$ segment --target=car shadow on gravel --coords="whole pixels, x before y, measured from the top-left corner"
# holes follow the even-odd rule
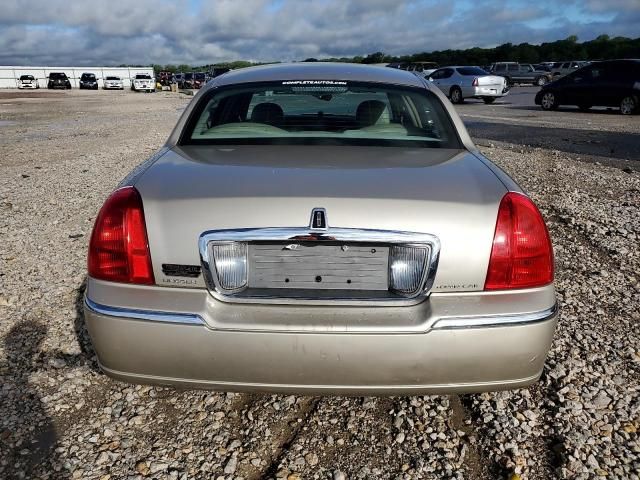
[[[640,158],[640,146],[637,133],[625,132],[616,132],[597,130],[588,130],[501,123],[469,121],[465,123],[471,136],[475,138],[556,150],[572,154],[610,157],[627,160]]]
[[[609,107],[595,107],[583,112],[576,107],[560,107],[552,112],[545,112],[540,106],[536,105],[522,106],[524,105],[514,105],[508,107],[509,109],[534,111],[552,115],[555,113],[565,113],[581,115],[597,114],[600,115],[612,115],[621,116],[619,108]]]
[[[0,463],[0,478],[40,478],[36,471],[49,471],[52,465],[56,471],[62,467],[55,451],[58,437],[53,419],[48,414],[38,391],[30,382],[30,376],[36,373],[47,369],[49,364],[56,361],[61,362],[66,361],[59,352],[44,352],[42,348],[47,332],[45,325],[31,320],[25,320],[16,324],[3,339],[6,358],[6,367],[2,369],[3,386],[0,390],[0,402],[3,414],[0,435],[2,456],[6,456]],[[2,472],[3,464],[7,470]]]
[[[98,364],[96,355],[92,345],[86,325],[84,314],[84,295],[86,288],[86,278],[76,290],[75,305],[75,311],[74,328],[77,341],[85,364],[93,371],[102,374]]]

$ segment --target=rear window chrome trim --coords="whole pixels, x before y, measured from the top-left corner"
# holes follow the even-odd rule
[[[310,230],[309,228],[283,227],[271,227],[267,228],[257,228],[214,230],[203,232],[199,239],[199,251],[203,274],[208,290],[214,298],[221,301],[235,303],[289,304],[324,305],[338,304],[347,305],[374,305],[383,306],[414,305],[419,303],[429,296],[434,283],[438,265],[440,250],[440,243],[438,238],[432,234],[412,232],[385,230],[341,228],[330,228],[325,231]],[[428,248],[430,252],[420,287],[412,295],[383,298],[332,298],[264,296],[237,296],[234,291],[228,292],[220,288],[215,271],[215,265],[211,258],[209,245],[213,243],[236,242],[255,242],[258,241],[287,242],[291,241],[318,242],[372,243]]]

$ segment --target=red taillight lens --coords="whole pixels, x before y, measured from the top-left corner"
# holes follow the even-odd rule
[[[485,290],[528,288],[546,285],[553,281],[553,251],[547,228],[539,211],[532,201],[526,195],[510,192],[505,195],[500,203],[490,260],[485,285]]]
[[[133,187],[125,187],[115,191],[105,202],[96,219],[90,242],[88,260],[88,272],[91,277],[98,279],[116,282],[142,284],[153,284],[154,280],[146,230],[142,200],[137,190]]]
[[[474,78],[473,83],[472,81],[472,86],[478,86],[479,84],[478,78]]]

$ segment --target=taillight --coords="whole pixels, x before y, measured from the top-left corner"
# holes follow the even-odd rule
[[[502,199],[499,208],[490,260],[485,285],[485,290],[528,288],[546,285],[553,281],[553,251],[548,231],[539,210],[527,196],[514,192],[508,192]]]
[[[472,81],[472,86],[478,86],[479,84],[478,78],[474,78],[473,83]]]
[[[106,201],[98,214],[90,240],[88,259],[88,272],[91,277],[98,279],[116,282],[153,285],[154,280],[148,243],[142,200],[137,190],[130,186],[116,190]]]

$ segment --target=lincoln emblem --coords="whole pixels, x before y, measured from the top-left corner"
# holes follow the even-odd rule
[[[313,208],[311,215],[310,230],[327,230],[328,226],[326,214],[326,210],[323,208]]]

